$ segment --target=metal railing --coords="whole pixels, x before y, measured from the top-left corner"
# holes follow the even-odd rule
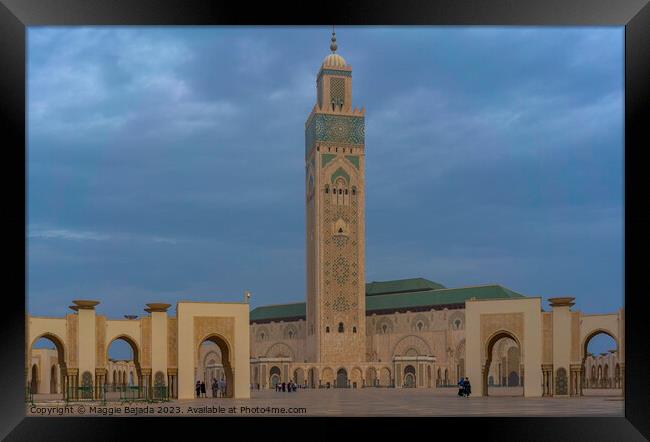
[[[152,388],[152,392],[151,401],[154,402],[166,402],[170,400],[168,387],[164,385],[158,385],[160,386],[155,386]]]
[[[31,388],[31,386],[27,386],[25,389],[25,403],[35,404],[34,403],[34,394]]]
[[[144,386],[123,386],[118,388],[120,395],[119,399],[121,403],[134,402],[166,402],[170,400],[169,390],[168,390],[167,386],[155,386],[148,388]]]
[[[106,385],[100,386],[89,386],[81,386],[75,387],[69,385],[65,392],[64,399],[66,403],[75,402],[99,402],[102,404],[106,404],[107,389]]]
[[[130,402],[147,401],[147,392],[145,386],[116,386],[113,391],[119,391],[119,399],[121,403]]]

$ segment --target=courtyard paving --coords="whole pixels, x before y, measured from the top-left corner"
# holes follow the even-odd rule
[[[454,388],[443,388],[432,390],[367,388],[359,390],[336,389],[302,390],[292,393],[269,390],[253,391],[249,400],[210,398],[187,400],[175,400],[164,403],[138,403],[122,404],[118,401],[108,402],[104,405],[96,403],[66,404],[48,395],[37,395],[34,405],[27,405],[27,414],[33,416],[110,415],[139,416],[173,415],[220,416],[392,416],[624,416],[624,402],[620,392],[611,390],[591,391],[581,398],[528,398],[510,395],[520,393],[521,389],[493,388],[489,397],[458,398]]]

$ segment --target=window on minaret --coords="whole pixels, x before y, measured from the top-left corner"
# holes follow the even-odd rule
[[[357,331],[356,327],[353,327],[353,333],[357,333]]]
[[[332,105],[332,110],[341,110],[343,106],[344,102],[345,92],[345,78],[330,78],[330,101]]]
[[[330,332],[330,330],[329,326],[326,326],[326,331],[325,329],[326,333],[328,333]]]
[[[341,321],[338,325],[338,331],[339,333],[343,333],[344,331],[344,326],[342,322]]]

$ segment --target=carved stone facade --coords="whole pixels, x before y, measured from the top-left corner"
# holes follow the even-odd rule
[[[360,362],[365,360],[365,197],[365,132],[364,112],[352,108],[352,82],[351,69],[339,55],[334,53],[326,58],[317,77],[317,102],[306,122],[305,137],[307,244],[307,306],[306,331],[307,353],[304,358],[313,362]]]

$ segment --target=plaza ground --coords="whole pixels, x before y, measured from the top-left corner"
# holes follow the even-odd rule
[[[36,395],[35,408],[28,404],[27,415],[47,415],[50,408],[49,415],[58,416],[57,411],[63,409],[62,415],[121,415],[134,416],[178,415],[229,416],[238,415],[333,416],[624,416],[624,401],[619,390],[587,390],[588,395],[580,398],[526,398],[520,396],[521,388],[492,388],[489,397],[458,398],[456,388],[424,389],[393,389],[370,388],[358,390],[337,389],[299,390],[295,393],[279,392],[272,390],[253,391],[249,400],[210,398],[179,400],[155,404],[140,403],[122,404],[118,401],[110,401],[103,405],[95,403],[71,403],[67,409],[61,408],[66,404],[48,395]]]

